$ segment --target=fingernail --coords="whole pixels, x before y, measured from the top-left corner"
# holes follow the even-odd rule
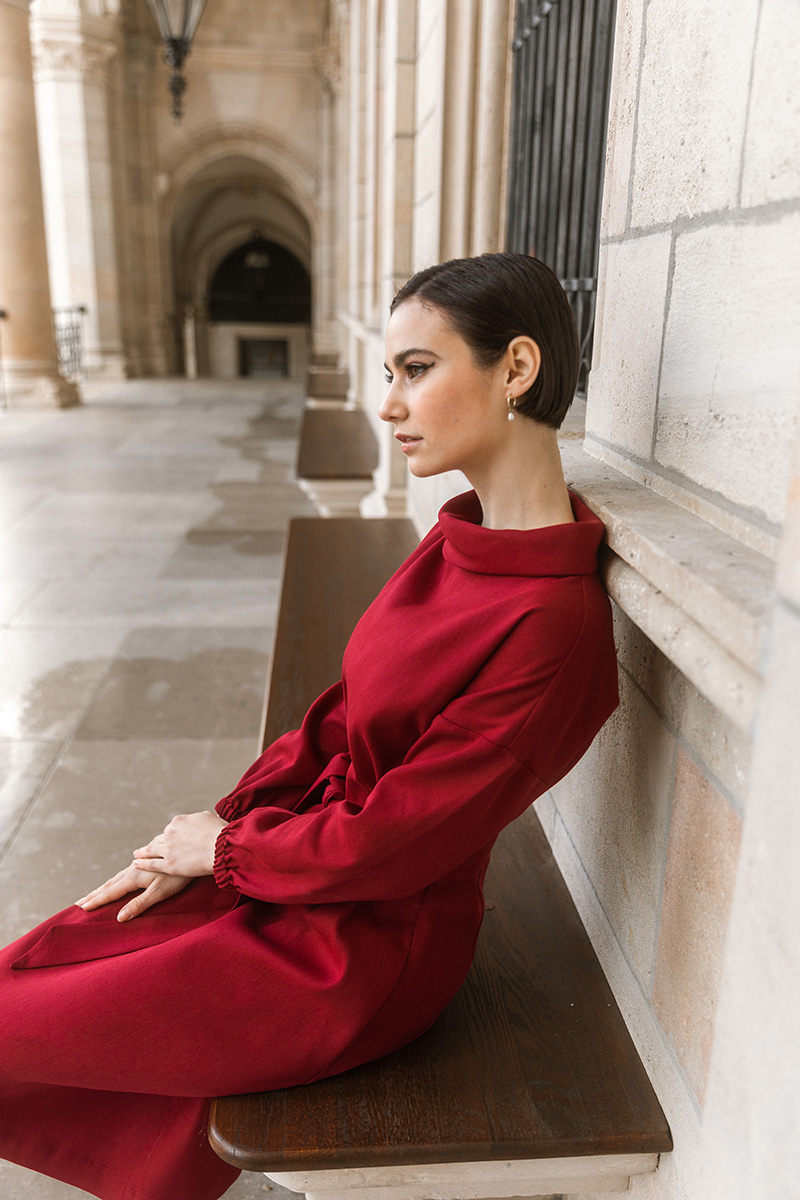
[[[118,921],[123,921],[127,919],[128,915],[127,910],[121,910],[117,918]]]
[[[78,900],[79,901],[74,902],[76,906],[82,907],[85,903],[88,897],[84,897]]]

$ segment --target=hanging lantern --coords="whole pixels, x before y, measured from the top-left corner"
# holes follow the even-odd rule
[[[157,24],[164,46],[164,59],[172,70],[168,85],[172,100],[172,114],[179,121],[182,115],[182,100],[187,84],[182,74],[182,66],[189,53],[194,36],[206,4],[206,0],[145,0]]]

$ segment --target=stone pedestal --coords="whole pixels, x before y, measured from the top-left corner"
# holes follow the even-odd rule
[[[6,315],[2,323],[3,383],[7,403],[14,407],[32,406],[63,407],[80,402],[76,388],[59,375],[53,332],[39,166],[27,4],[0,0],[0,156],[3,166],[0,176],[0,307]]]

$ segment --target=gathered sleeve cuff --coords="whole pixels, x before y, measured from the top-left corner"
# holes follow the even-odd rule
[[[224,820],[231,821],[258,807],[267,806],[290,810],[296,807],[328,762],[336,755],[347,752],[346,708],[343,685],[340,681],[324,692],[311,706],[299,729],[288,732],[271,744],[247,771],[233,790],[216,805],[216,811]]]

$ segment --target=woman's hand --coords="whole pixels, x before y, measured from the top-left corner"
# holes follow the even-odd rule
[[[139,889],[144,889],[120,910],[116,920],[124,921],[139,915],[155,904],[181,891],[191,880],[192,876],[167,875],[144,870],[134,864],[125,868],[75,903],[86,911],[97,908]]]
[[[173,818],[162,833],[145,846],[134,851],[134,865],[145,871],[159,874],[195,877],[213,874],[216,838],[227,823],[214,812],[205,811],[189,814],[182,814]]]

